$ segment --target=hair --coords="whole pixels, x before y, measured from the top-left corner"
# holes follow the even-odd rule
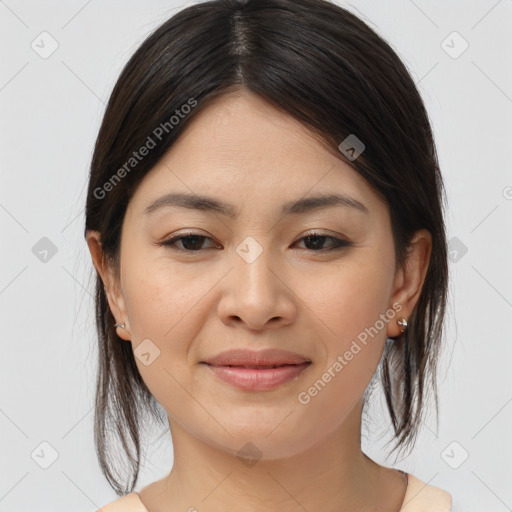
[[[442,199],[446,201],[433,135],[426,110],[410,73],[390,45],[363,21],[344,8],[325,0],[211,0],[184,8],[162,24],[145,39],[122,70],[107,104],[92,156],[86,204],[85,235],[90,229],[100,233],[103,254],[118,278],[121,229],[129,200],[147,173],[173,145],[189,122],[214,98],[241,89],[249,90],[303,124],[327,149],[362,175],[389,208],[397,269],[404,265],[413,235],[420,229],[427,229],[432,236],[431,256],[421,293],[408,322],[407,331],[386,345],[379,368],[385,399],[394,430],[395,450],[414,446],[429,389],[433,392],[438,417],[436,367],[442,338],[448,283],[447,251]],[[141,446],[140,429],[144,411],[163,422],[157,403],[142,379],[135,363],[132,347],[117,335],[101,278],[96,272],[95,312],[99,349],[99,366],[96,387],[94,430],[96,451],[102,472],[119,496],[133,490],[139,476]],[[110,445],[111,435],[120,440],[130,466],[131,482],[117,476]],[[358,158],[348,158],[339,145],[351,134],[366,145]],[[151,139],[155,144],[142,159],[133,154]]]

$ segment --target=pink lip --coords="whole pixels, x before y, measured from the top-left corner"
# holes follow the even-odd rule
[[[311,364],[311,360],[300,354],[278,349],[268,349],[257,351],[252,351],[244,349],[233,349],[221,353],[214,357],[202,362],[220,379],[241,389],[253,391],[260,391],[273,389],[293,379],[297,378],[300,373]],[[276,368],[268,368],[268,366],[276,366]]]
[[[299,364],[286,365],[281,367],[262,369],[264,368],[249,368],[238,366],[225,366],[205,365],[209,368],[222,380],[241,389],[251,391],[261,391],[273,389],[289,381],[298,377],[301,372],[311,364],[311,362],[306,362]]]
[[[300,354],[288,351],[277,349],[268,349],[257,351],[253,351],[245,349],[234,349],[223,352],[212,358],[206,360],[202,362],[215,366],[239,366],[250,365],[254,366],[283,365],[298,365],[307,362],[311,362],[311,360]]]

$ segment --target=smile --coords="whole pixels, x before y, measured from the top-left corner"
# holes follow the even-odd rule
[[[231,365],[217,366],[204,363],[217,378],[240,389],[248,391],[262,391],[274,389],[290,381],[297,379],[302,373],[312,362],[305,362],[300,364],[268,365]]]

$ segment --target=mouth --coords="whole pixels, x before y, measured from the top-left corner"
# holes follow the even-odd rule
[[[216,365],[205,363],[203,364],[211,371],[215,377],[228,384],[244,391],[269,391],[277,388],[289,382],[296,381],[311,364],[311,360],[302,363],[271,365]]]
[[[238,364],[234,365],[234,364],[216,365],[208,363],[204,363],[213,366],[229,368],[236,368],[257,369],[262,370],[267,369],[280,368],[286,366],[296,366],[299,364],[295,363],[290,363],[275,365],[240,365]]]
[[[279,349],[266,349],[258,351],[254,351],[245,349],[232,349],[219,354],[202,362],[213,366],[259,368],[267,368],[297,365],[307,362],[311,364],[311,360],[307,357],[298,353]]]
[[[268,391],[297,380],[312,363],[310,359],[304,355],[294,352],[281,349],[269,348],[256,351],[239,348],[225,351],[205,361],[201,361],[202,365],[208,369],[212,375],[223,382],[242,390],[249,391]]]

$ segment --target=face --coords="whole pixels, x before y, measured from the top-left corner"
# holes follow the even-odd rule
[[[109,302],[117,321],[127,325],[117,333],[131,342],[142,379],[167,413],[170,421],[210,445],[234,453],[249,440],[268,458],[284,457],[311,446],[340,427],[362,397],[379,363],[386,337],[401,334],[395,320],[410,313],[425,272],[395,273],[395,257],[388,209],[362,177],[323,147],[301,124],[246,91],[219,97],[196,117],[169,152],[141,182],[128,207],[122,228],[119,280],[108,288]],[[246,390],[225,381],[204,362],[229,349],[282,349],[303,355],[311,362],[293,378],[269,389]],[[229,206],[227,211],[194,208],[162,203],[145,210],[168,193],[206,196]],[[363,206],[335,203],[314,209],[298,208],[283,213],[283,206],[309,197],[342,194]]]

